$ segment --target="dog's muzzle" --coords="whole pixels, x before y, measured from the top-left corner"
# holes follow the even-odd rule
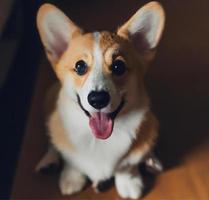
[[[122,109],[124,106],[125,102],[125,98],[122,98],[121,102],[120,103],[116,109],[116,110],[110,113],[107,113],[107,114],[110,118],[114,120],[118,114]],[[80,107],[88,117],[91,117],[91,115],[83,106],[80,99],[80,97],[77,93],[77,101]]]
[[[106,139],[110,137],[112,133],[114,124],[114,120],[118,114],[122,109],[124,107],[125,101],[123,97],[122,99],[116,110],[110,113],[105,113],[100,111],[90,114],[82,105],[79,95],[77,93],[77,100],[80,107],[89,118],[89,125],[95,137],[101,139]]]

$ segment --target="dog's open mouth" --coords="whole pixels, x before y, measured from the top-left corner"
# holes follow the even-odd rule
[[[78,104],[84,112],[89,118],[89,125],[95,137],[101,139],[106,139],[110,137],[112,133],[114,124],[114,120],[123,107],[125,102],[124,97],[121,101],[119,105],[116,109],[116,110],[110,113],[98,112],[93,113],[92,115],[82,106],[81,101],[79,95],[77,95]]]

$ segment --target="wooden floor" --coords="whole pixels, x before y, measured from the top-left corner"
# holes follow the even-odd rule
[[[157,177],[152,187],[145,195],[142,199],[149,200],[205,200],[209,199],[209,88],[209,25],[208,21],[209,17],[209,0],[194,1],[196,0],[184,1],[176,1],[161,1],[166,9],[167,17],[166,29],[155,61],[151,67],[147,79],[149,91],[152,98],[152,108],[160,120],[161,124],[161,131],[157,150],[165,166],[165,171]],[[43,116],[43,101],[46,91],[55,79],[49,65],[44,60],[39,67],[39,75],[37,81],[26,130],[15,178],[12,192],[11,199],[44,199],[97,200],[101,199],[106,200],[110,199],[115,200],[120,199],[113,187],[105,193],[95,194],[91,188],[89,187],[79,194],[68,197],[62,197],[58,188],[58,174],[41,175],[34,172],[35,166],[43,154],[46,148],[46,140]],[[108,0],[104,2],[91,1],[94,3],[77,4],[70,4],[69,8],[60,4],[65,10],[70,10],[69,15],[80,24],[88,30],[92,30],[97,28],[111,29],[128,17],[132,13],[138,9],[145,1],[134,1],[122,0],[119,5],[116,0],[112,1]],[[96,19],[95,14],[99,14]],[[105,12],[109,9],[108,14]]]

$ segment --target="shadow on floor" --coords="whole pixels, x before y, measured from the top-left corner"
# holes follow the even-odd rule
[[[158,155],[162,161],[165,169],[169,169],[181,163],[185,156],[196,148],[202,145],[208,140],[209,136],[209,125],[208,121],[209,117],[209,105],[206,100],[202,100],[195,98],[189,97],[184,99],[179,97],[174,97],[166,93],[166,99],[161,101],[157,100],[157,103],[154,99],[153,111],[154,110],[160,121],[160,134],[157,146],[156,151]]]

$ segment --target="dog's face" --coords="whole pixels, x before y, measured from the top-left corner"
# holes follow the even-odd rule
[[[114,33],[106,32],[101,32],[85,33],[68,18],[58,9],[52,5],[46,4],[41,7],[38,13],[37,22],[42,41],[45,47],[47,56],[63,86],[64,90],[68,96],[78,103],[80,107],[90,119],[89,122],[92,131],[97,138],[106,139],[111,135],[115,118],[120,111],[133,105],[144,98],[143,93],[144,89],[143,82],[143,77],[146,70],[147,59],[153,53],[153,49],[157,46],[159,40],[164,26],[164,13],[162,8],[157,2],[151,2],[142,8],[127,22]]]

